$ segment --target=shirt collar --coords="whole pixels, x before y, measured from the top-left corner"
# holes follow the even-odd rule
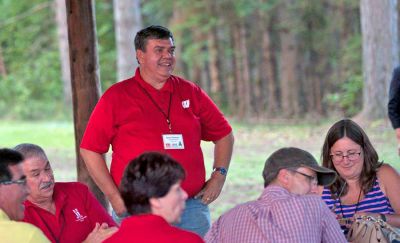
[[[149,92],[157,92],[155,91],[163,92],[167,92],[172,93],[173,91],[173,86],[172,82],[173,76],[171,75],[167,80],[163,87],[159,90],[156,89],[145,81],[143,79],[140,74],[140,71],[139,66],[136,70],[134,78],[139,84],[140,85]]]
[[[57,188],[57,184],[56,182],[53,191],[53,199],[55,203],[56,211],[56,216],[58,217],[63,208],[66,204],[68,196],[65,192],[55,189]],[[24,203],[24,204],[26,208],[33,207],[47,212],[47,210],[45,210],[39,207],[30,201],[28,200],[27,199]]]
[[[274,194],[284,196],[289,196],[293,195],[286,189],[280,186],[272,185],[265,187],[262,193],[260,198],[265,198],[270,196],[267,194]]]
[[[136,228],[137,227],[141,225],[148,226],[149,224],[154,225],[158,227],[165,226],[170,226],[170,225],[163,217],[149,213],[147,214],[134,215],[129,217],[123,221],[121,226],[125,224],[127,225],[131,224],[135,224]]]

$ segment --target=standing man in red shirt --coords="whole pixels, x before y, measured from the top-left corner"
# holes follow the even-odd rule
[[[175,64],[175,47],[172,33],[167,28],[160,26],[150,26],[138,32],[135,38],[136,57],[140,66],[133,77],[113,85],[103,95],[96,106],[88,123],[81,145],[81,154],[93,179],[109,200],[117,216],[124,216],[127,211],[125,207],[118,188],[123,172],[129,161],[146,151],[157,151],[168,154],[178,161],[184,168],[187,176],[181,185],[189,196],[179,227],[193,231],[203,236],[210,226],[210,218],[208,205],[218,197],[224,184],[232,153],[233,141],[232,128],[217,107],[204,91],[195,84],[172,74]],[[211,141],[215,143],[213,173],[206,182],[204,160],[200,144],[202,140]],[[110,144],[113,152],[110,171],[109,172],[103,155],[108,151]]]
[[[13,148],[24,156],[24,160],[22,166],[30,193],[25,203],[25,215],[23,220],[40,228],[51,242],[64,243],[76,242],[91,243],[99,243],[111,236],[117,229],[116,224],[84,184],[76,182],[56,183],[54,180],[53,172],[49,161],[43,149],[37,145],[24,143]]]

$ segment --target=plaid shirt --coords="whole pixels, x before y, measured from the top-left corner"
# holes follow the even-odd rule
[[[268,186],[264,190],[261,196],[258,200],[245,203],[238,206],[232,209],[220,217],[212,226],[210,230],[205,237],[206,243],[236,243],[281,242],[305,242],[309,243],[318,242],[330,242],[334,243],[347,242],[333,214],[319,196],[315,195],[296,195],[289,192],[284,188],[276,186]]]

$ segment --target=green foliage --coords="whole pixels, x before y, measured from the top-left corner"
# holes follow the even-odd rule
[[[351,117],[355,115],[360,111],[362,94],[363,81],[362,76],[355,76],[344,82],[339,86],[339,91],[335,93],[329,94],[327,97],[327,102],[334,106],[339,107],[342,111],[345,117]]]
[[[114,34],[115,32],[113,16],[113,1],[99,1],[95,3],[96,13],[96,23],[98,46],[98,54],[100,69],[100,78],[103,91],[116,82],[117,82],[117,73],[115,37]],[[125,54],[130,55],[134,58],[134,52],[130,53]]]
[[[48,118],[52,119],[65,116],[65,108],[63,108],[63,99],[56,31],[54,21],[48,21],[55,18],[50,2],[34,0],[29,2],[23,1],[0,1],[0,6],[2,13],[0,20],[1,25],[0,45],[3,51],[5,64],[8,76],[0,78],[0,117],[8,117],[28,119]]]
[[[9,1],[2,0],[0,4],[2,11],[0,18],[0,45],[8,75],[0,78],[0,118],[35,119],[61,119],[70,118],[72,111],[67,108],[64,103],[58,45],[57,28],[55,21],[55,15],[53,7],[53,1],[36,0],[30,1]],[[113,17],[112,1],[104,1],[96,3],[96,17],[100,71],[103,90],[116,82],[116,58]]]
[[[326,101],[334,108],[339,108],[343,112],[345,116],[354,116],[361,110],[362,102],[363,79],[362,72],[361,47],[361,35],[359,34],[353,36],[348,40],[340,58],[340,60],[344,67],[347,67],[343,70],[345,81],[343,82],[339,82],[337,91],[329,94],[328,93]]]
[[[175,1],[167,0],[163,0],[165,1],[143,1],[141,11],[142,11],[143,21],[144,26],[153,25],[163,25],[168,26],[168,21],[172,16],[173,10],[175,5],[174,4]],[[181,0],[177,0],[176,2],[181,2]]]

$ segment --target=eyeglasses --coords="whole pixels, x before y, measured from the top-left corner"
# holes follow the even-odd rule
[[[289,170],[291,171],[299,174],[303,176],[313,185],[317,185],[318,183],[318,181],[317,177],[311,176],[296,170]]]
[[[10,185],[14,184],[21,185],[26,185],[26,178],[22,178],[24,179],[14,180],[4,181],[0,181],[0,184],[3,185]]]
[[[330,155],[333,162],[341,162],[343,161],[345,157],[347,157],[349,161],[353,161],[358,159],[360,157],[361,153],[362,152],[350,152],[346,155],[340,154],[332,154]]]

